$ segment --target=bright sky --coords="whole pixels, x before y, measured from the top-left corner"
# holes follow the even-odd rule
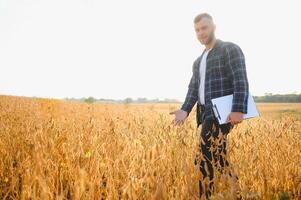
[[[193,27],[193,19],[199,12],[207,12],[212,15],[217,27],[216,36],[220,39],[237,43],[242,49],[245,54],[250,90],[253,95],[262,95],[266,92],[281,93],[301,92],[301,61],[300,57],[301,35],[300,21],[301,17],[299,1],[267,1],[251,0],[247,1],[187,0],[183,1],[171,0],[150,0],[146,1],[136,0],[26,0],[0,0],[0,94],[23,96],[31,96],[57,98],[74,97],[86,97],[122,99],[128,97],[136,98],[141,97],[162,99],[167,98],[174,98],[184,101],[189,81],[192,74],[192,63],[201,53],[204,47],[197,41]]]

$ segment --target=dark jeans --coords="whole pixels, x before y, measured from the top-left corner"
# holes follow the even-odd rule
[[[225,166],[229,166],[229,164],[225,157],[226,156],[227,136],[233,127],[230,123],[226,124],[219,125],[217,120],[215,119],[206,119],[203,121],[200,136],[200,148],[197,156],[195,159],[195,165],[199,164],[201,172],[203,176],[203,181],[199,180],[200,195],[205,194],[207,198],[212,194],[213,188],[213,179],[214,171],[216,168],[219,172],[223,173]],[[207,181],[206,186],[205,188],[205,182]]]

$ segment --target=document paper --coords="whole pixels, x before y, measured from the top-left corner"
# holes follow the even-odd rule
[[[215,115],[219,122],[219,124],[225,124],[228,116],[231,112],[233,96],[233,94],[229,95],[228,95],[212,99],[213,109]],[[256,105],[253,98],[251,94],[249,92],[248,103],[248,110],[246,114],[243,114],[243,118],[246,119],[256,117],[260,116],[257,110]]]

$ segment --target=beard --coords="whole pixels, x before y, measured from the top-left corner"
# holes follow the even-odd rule
[[[203,44],[206,45],[211,43],[215,37],[215,36],[214,32],[212,32],[207,39],[207,40],[204,41]]]

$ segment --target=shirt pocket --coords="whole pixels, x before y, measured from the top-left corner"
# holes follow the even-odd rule
[[[228,73],[227,68],[224,61],[223,57],[220,57],[220,58],[209,61],[208,66],[210,63],[209,71],[208,69],[211,78],[214,79],[223,79],[228,77]]]

